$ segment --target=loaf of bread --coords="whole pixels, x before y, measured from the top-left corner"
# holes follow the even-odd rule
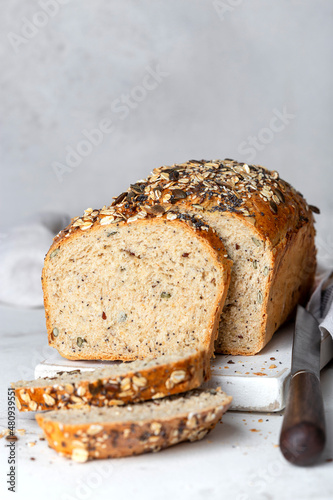
[[[199,387],[209,374],[205,372],[207,351],[197,351],[179,352],[178,354],[161,356],[152,360],[137,360],[132,362],[117,364],[109,367],[83,372],[78,371],[64,373],[51,378],[40,378],[30,381],[19,381],[11,385],[15,390],[17,408],[22,411],[52,410],[66,408],[81,408],[87,405],[100,406],[109,406],[122,405],[126,403],[157,399],[187,391]]]
[[[83,218],[74,220],[72,226],[57,237],[46,258],[43,274],[43,283],[49,343],[58,349],[61,355],[70,359],[98,359],[129,360],[158,357],[188,349],[204,349],[207,353],[205,372],[209,372],[209,362],[217,335],[219,319],[229,285],[231,263],[220,239],[199,216],[180,215],[170,212],[165,214],[155,209],[148,217],[148,212],[141,210],[131,217],[116,215],[114,207],[98,211],[88,210]],[[121,205],[126,211],[127,201]]]
[[[103,408],[91,407],[79,409],[60,410],[40,413],[36,415],[37,422],[44,432],[49,445],[64,456],[69,457],[78,462],[83,462],[93,458],[123,457],[148,452],[155,452],[183,441],[193,441],[201,439],[214,427],[228,408],[232,398],[225,395],[221,390],[208,389],[210,390],[194,390],[180,396],[173,396],[159,400],[124,406]]]
[[[89,209],[58,235],[46,258],[43,276],[43,284],[49,341],[64,357],[81,358],[129,359],[160,354],[184,346],[209,345],[208,333],[214,322],[220,322],[216,353],[253,355],[264,347],[281,324],[290,316],[296,305],[306,299],[313,280],[316,265],[315,234],[312,211],[317,211],[316,207],[308,206],[302,195],[281,178],[275,171],[226,159],[210,161],[196,161],[155,169],[147,179],[141,180],[117,197],[110,207],[99,210]],[[219,259],[225,254],[218,238],[222,241],[233,264],[229,289],[221,318],[218,300],[225,295],[230,264],[224,260],[221,272],[213,257],[213,248],[220,248]],[[211,252],[200,250],[206,247],[202,233],[210,237]],[[191,222],[197,229],[184,231],[185,221]],[[147,257],[150,264],[146,269]]]

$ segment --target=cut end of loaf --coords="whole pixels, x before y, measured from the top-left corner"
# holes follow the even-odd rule
[[[216,235],[213,243],[219,247],[214,249],[207,237],[214,238],[208,231],[192,229],[185,221],[154,219],[132,223],[121,223],[93,228],[89,231],[74,235],[49,253],[43,272],[43,283],[49,342],[65,357],[72,359],[113,359],[126,360],[152,358],[189,349],[205,349],[210,358],[217,333],[217,321],[225,298],[230,277],[230,263],[225,255],[225,249]]]

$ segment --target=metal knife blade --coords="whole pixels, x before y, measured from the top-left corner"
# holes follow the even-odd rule
[[[297,309],[296,322],[293,341],[291,374],[293,375],[299,371],[308,371],[314,374],[319,378],[320,376],[320,356],[321,334],[318,322],[314,316],[301,306],[299,305]]]
[[[288,397],[280,437],[280,449],[286,459],[296,465],[304,466],[313,464],[318,460],[325,446],[326,438],[326,432],[324,406],[320,383],[320,356],[321,334],[318,323],[314,316],[299,305],[297,311],[293,345],[291,374]]]

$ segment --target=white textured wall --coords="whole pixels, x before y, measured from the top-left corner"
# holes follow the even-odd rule
[[[332,229],[333,204],[332,200],[333,172],[332,107],[333,5],[330,0],[249,0],[227,0],[219,2],[201,0],[118,0],[46,0],[50,14],[41,15],[43,0],[0,0],[1,56],[1,202],[10,212],[10,224],[18,221],[22,214],[52,208],[69,212],[73,217],[89,206],[98,207],[111,202],[111,197],[157,166],[194,158],[232,157],[244,161],[258,163],[277,170],[313,203],[322,207],[323,215],[318,217],[318,226],[321,232]],[[60,183],[54,171],[54,162],[65,164],[66,147],[77,148],[86,131],[96,128],[102,122],[106,128],[87,156],[77,159],[78,167],[67,167]],[[163,75],[157,81],[147,75],[158,66]],[[120,101],[132,92],[130,105],[120,108]],[[28,27],[27,20],[44,26]],[[284,112],[284,122],[274,118]],[[254,147],[248,145],[249,139],[258,141]],[[156,88],[142,92],[142,85]],[[2,218],[0,224],[3,229],[7,222]]]

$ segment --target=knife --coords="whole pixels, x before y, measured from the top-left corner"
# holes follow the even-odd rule
[[[293,341],[291,376],[289,390],[280,438],[280,449],[285,458],[290,462],[296,465],[303,466],[310,465],[316,462],[324,449],[326,438],[324,408],[320,382],[320,355],[321,333],[317,319],[308,311],[299,305],[297,309],[296,322]]]

